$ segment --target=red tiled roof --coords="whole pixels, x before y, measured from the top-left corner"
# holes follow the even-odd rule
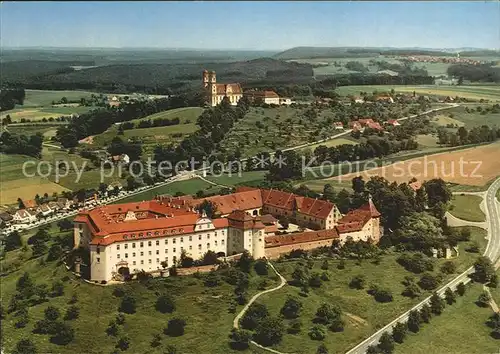
[[[360,207],[359,210],[371,211],[370,212],[370,214],[372,218],[376,218],[381,216],[381,214],[379,212],[371,199],[369,199],[368,203],[365,204]]]
[[[415,192],[420,189],[422,188],[422,183],[419,181],[414,181],[416,182],[409,183],[409,187],[413,189]]]
[[[336,228],[339,234],[358,231],[362,230],[363,228],[370,219],[380,217],[380,214],[371,200],[370,201],[357,209],[350,211],[339,220],[338,221],[338,225],[334,228]]]
[[[274,98],[279,98],[279,96],[276,92],[269,90],[265,90],[267,91],[251,91],[245,92],[245,95],[247,95],[251,97]]]
[[[23,200],[23,203],[26,209],[32,208],[36,208],[37,206],[37,204],[35,200]]]
[[[370,123],[374,123],[373,119],[371,118],[366,118],[364,119],[359,119],[358,122],[363,125],[366,125]]]
[[[326,230],[314,231],[299,233],[295,233],[283,235],[279,235],[269,236],[265,238],[265,248],[277,247],[287,245],[299,244],[309,242],[338,238],[339,236],[335,229],[330,229]]]
[[[242,229],[264,229],[265,225],[259,220],[258,220],[242,210],[236,210],[229,214],[227,218],[229,226]]]
[[[334,204],[328,201],[316,199],[305,197],[296,197],[296,199],[300,199],[300,203],[297,203],[298,211],[302,214],[324,219],[328,216],[334,207]]]
[[[272,190],[262,189],[261,191],[263,204],[264,204],[282,209],[290,210],[290,211],[294,209],[295,205],[295,196],[293,193],[285,192],[278,190]]]

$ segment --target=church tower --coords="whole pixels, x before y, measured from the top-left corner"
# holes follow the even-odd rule
[[[209,72],[206,70],[204,70],[203,73],[203,86],[206,90],[208,88],[209,84]]]

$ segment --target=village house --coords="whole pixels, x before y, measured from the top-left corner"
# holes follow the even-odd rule
[[[130,163],[130,159],[128,155],[126,154],[123,154],[119,155],[112,155],[110,161],[116,164],[128,165]]]
[[[66,211],[70,209],[73,203],[72,202],[72,201],[67,198],[65,198],[61,197],[57,199],[57,203],[60,210]]]
[[[0,225],[2,225],[5,227],[6,227],[10,226],[13,221],[13,217],[10,213],[6,212],[0,212]]]
[[[25,209],[30,210],[36,210],[38,207],[38,202],[37,204],[36,200],[32,199],[33,200],[22,200],[22,202],[24,206]]]
[[[262,91],[253,90],[251,91],[247,91],[244,93],[244,97],[247,97],[250,102],[255,103],[256,101],[260,101],[261,103],[268,104],[280,105],[280,99],[279,95],[275,92],[270,90]]]
[[[16,211],[16,212],[13,216],[13,222],[21,224],[25,224],[37,221],[37,217],[35,212],[30,211],[26,209],[20,209]]]
[[[335,130],[343,130],[344,128],[344,126],[342,122],[334,122],[334,125],[333,123]]]
[[[279,100],[279,104],[282,105],[292,105],[290,104],[294,103],[290,98],[282,97],[280,97]]]
[[[47,203],[44,203],[39,206],[36,211],[37,213],[43,216],[48,216],[54,212],[55,211],[51,209]]]
[[[240,83],[233,83],[227,84],[217,83],[215,71],[211,71],[203,70],[203,86],[207,95],[207,100],[209,105],[213,107],[218,105],[227,96],[232,106],[233,105],[237,105],[238,101],[243,97],[243,92]]]
[[[402,125],[397,121],[399,120],[394,119],[390,119],[385,123],[388,125],[394,126],[398,126]]]
[[[327,201],[305,197],[282,191],[241,187],[233,194],[196,199],[189,197],[158,197],[152,201],[101,206],[90,211],[84,210],[74,219],[74,246],[88,248],[90,253],[91,280],[101,282],[119,278],[122,274],[135,273],[141,270],[152,272],[176,265],[183,251],[197,260],[210,250],[222,257],[239,254],[247,249],[254,258],[274,258],[293,249],[308,249],[331,244],[335,239],[344,242],[348,239],[378,242],[381,234],[379,221],[380,215],[371,201],[365,205],[342,216],[335,205]],[[277,218],[285,215],[302,227],[317,228],[313,231],[277,235]],[[196,206],[208,199],[217,206],[218,217],[212,219],[195,211]]]

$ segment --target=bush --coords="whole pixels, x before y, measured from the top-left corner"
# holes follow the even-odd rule
[[[363,289],[365,285],[365,277],[362,275],[358,275],[354,277],[353,277],[349,284],[349,287],[353,289]]]
[[[464,283],[462,282],[461,282],[457,285],[456,290],[457,294],[461,296],[463,296],[464,295],[466,291],[466,287]]]
[[[260,321],[269,316],[268,310],[266,306],[262,304],[254,302],[250,306],[241,319],[240,324],[242,328],[250,330],[254,330],[258,325]]]
[[[76,306],[70,306],[67,310],[64,319],[66,320],[70,320],[77,319],[79,316],[79,308]]]
[[[399,257],[397,261],[407,270],[414,273],[421,273],[425,271],[433,271],[434,267],[434,263],[432,259],[426,256],[422,253],[413,253],[415,254],[404,253]]]
[[[60,281],[56,281],[52,286],[52,296],[55,297],[62,296],[64,293],[64,286],[62,282]]]
[[[123,351],[125,351],[129,348],[130,344],[130,339],[127,337],[121,337],[118,341],[115,347]]]
[[[204,281],[204,285],[207,287],[215,287],[219,285],[221,281],[221,279],[219,275],[214,271],[213,270],[209,272],[209,274],[205,277]]]
[[[489,307],[489,303],[491,299],[490,295],[485,291],[483,291],[479,296],[477,302],[476,302],[478,306],[483,307]]]
[[[394,326],[392,334],[394,341],[398,343],[402,343],[403,342],[405,337],[406,337],[407,327],[408,326],[404,323],[399,322]]]
[[[49,321],[54,321],[58,319],[60,315],[60,313],[58,309],[53,306],[48,306],[44,311],[44,318]]]
[[[427,290],[432,290],[436,288],[439,284],[439,282],[437,278],[431,274],[430,273],[426,273],[421,276],[421,277],[418,284],[422,289]]]
[[[118,313],[115,320],[117,325],[123,325],[125,322],[125,315],[122,313]]]
[[[282,316],[288,319],[291,319],[299,317],[301,309],[302,309],[302,303],[297,299],[293,297],[289,296],[282,307],[280,312]]]
[[[420,288],[414,283],[407,286],[406,287],[402,293],[402,295],[408,297],[413,298],[418,297],[421,293]]]
[[[274,345],[280,342],[285,330],[283,322],[280,318],[268,316],[261,320],[256,328],[254,337],[256,342],[264,346],[269,346]]]
[[[239,350],[244,350],[248,349],[252,336],[252,332],[246,330],[233,328],[230,336],[231,340],[230,344],[232,349]]]
[[[175,304],[173,298],[169,295],[164,294],[159,296],[156,302],[155,306],[156,310],[162,313],[172,313],[175,309]]]
[[[267,261],[260,259],[256,261],[254,265],[254,268],[257,274],[261,276],[265,276],[269,273]]]
[[[74,330],[69,325],[62,322],[57,322],[55,326],[55,329],[53,334],[50,340],[52,343],[60,345],[66,345],[73,341],[74,337]]]
[[[125,289],[121,287],[118,287],[114,289],[112,294],[114,295],[112,296],[119,297],[123,297],[126,293]]]
[[[290,322],[287,331],[290,334],[296,334],[301,332],[302,327],[302,323],[299,319],[295,319],[291,321]]]
[[[441,272],[445,274],[452,274],[456,272],[456,266],[454,262],[450,261],[446,261],[441,267]]]
[[[341,270],[345,269],[345,261],[343,260],[341,260],[337,266],[338,269]]]
[[[125,295],[122,299],[121,303],[118,310],[125,313],[132,314],[136,312],[136,299],[129,295]]]
[[[312,287],[317,288],[321,287],[322,282],[321,281],[321,275],[318,273],[314,273],[310,276],[309,281],[309,285]]]
[[[185,330],[186,323],[183,319],[177,318],[175,318],[168,321],[168,326],[164,329],[164,333],[170,336],[177,337],[177,336],[181,336],[184,334]]]
[[[32,340],[30,339],[22,339],[18,342],[17,342],[16,346],[13,352],[11,353],[16,354],[36,354],[37,350]]]
[[[311,339],[314,340],[323,340],[326,336],[326,331],[324,327],[320,325],[314,325],[310,330],[308,334]]]
[[[110,336],[117,336],[118,332],[119,332],[119,328],[116,322],[115,321],[111,321],[108,326],[106,330],[107,335]]]

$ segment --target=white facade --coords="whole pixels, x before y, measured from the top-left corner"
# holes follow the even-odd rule
[[[37,219],[36,214],[30,212],[24,209],[21,209],[16,212],[13,216],[13,221],[17,223],[28,223],[37,221]]]

